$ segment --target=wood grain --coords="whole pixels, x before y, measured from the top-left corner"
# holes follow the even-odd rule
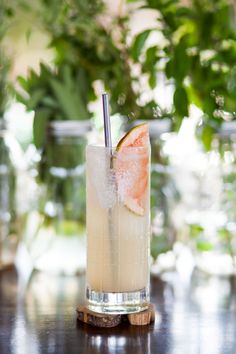
[[[133,325],[137,325],[141,326],[150,324],[150,323],[155,321],[155,308],[153,304],[149,304],[149,308],[147,310],[137,313],[128,314],[128,319],[130,324]]]
[[[121,320],[121,315],[109,315],[101,314],[94,312],[90,310],[85,306],[82,305],[77,307],[77,316],[78,320],[91,325],[98,327],[104,327],[109,328],[114,327],[120,324],[122,319]]]

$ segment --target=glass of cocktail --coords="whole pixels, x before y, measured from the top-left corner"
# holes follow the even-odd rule
[[[149,267],[150,223],[150,173],[150,151],[148,127],[145,123],[130,130],[112,150],[106,147],[95,145],[87,145],[86,158],[87,224],[87,284],[86,295],[88,308],[94,311],[104,313],[128,313],[142,311],[148,307],[149,299]]]

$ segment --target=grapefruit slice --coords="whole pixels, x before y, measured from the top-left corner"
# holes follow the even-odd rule
[[[147,124],[141,124],[131,129],[119,142],[116,149],[116,153],[113,162],[117,183],[119,199],[123,202],[126,207],[136,214],[142,216],[144,215],[147,202],[147,198],[149,173],[149,132]]]

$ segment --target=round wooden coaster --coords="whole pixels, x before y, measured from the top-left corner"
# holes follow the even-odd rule
[[[108,314],[101,314],[90,310],[84,305],[78,306],[76,312],[77,310],[77,319],[82,322],[89,324],[93,326],[100,327],[109,328],[117,326],[123,322],[128,322],[132,325],[142,326],[147,325],[155,321],[155,308],[153,304],[149,304],[149,306],[147,310],[141,312],[128,314],[129,315],[122,315],[118,314],[114,315]]]

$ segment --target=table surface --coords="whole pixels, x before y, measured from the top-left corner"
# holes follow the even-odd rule
[[[189,281],[183,281],[178,274],[170,274],[165,281],[156,276],[151,278],[151,300],[156,305],[157,313],[155,324],[141,327],[131,326],[127,324],[111,329],[99,329],[77,322],[75,310],[78,303],[83,301],[85,281],[84,275],[73,277],[59,277],[51,276],[41,273],[33,273],[27,283],[19,277],[14,269],[10,269],[0,272],[0,354],[39,354],[54,353],[58,354],[99,353],[104,354],[108,353],[163,354],[169,353],[180,354],[236,354],[236,284],[234,279],[211,277],[201,274],[194,274]]]

